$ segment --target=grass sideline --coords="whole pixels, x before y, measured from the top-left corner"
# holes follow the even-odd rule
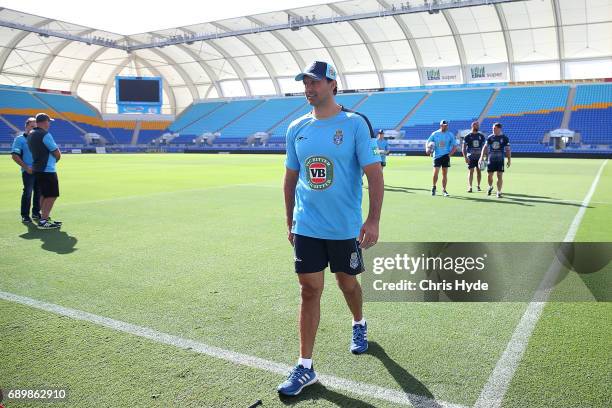
[[[281,183],[284,162],[281,156],[233,155],[66,155],[59,165],[61,194],[54,217],[66,223],[59,232],[30,230],[18,222],[19,178],[17,167],[8,159],[0,164],[0,224],[7,226],[0,231],[0,290],[106,316],[289,365],[294,363],[297,352],[296,316],[298,293],[291,266],[291,250],[285,240]],[[110,400],[116,406],[246,406],[261,398],[266,406],[302,405],[333,406],[387,406],[385,402],[360,398],[320,386],[295,401],[278,400],[273,387],[283,379],[277,375],[231,364],[0,300],[0,331],[9,333],[0,384],[26,386],[54,384],[71,388],[70,406],[104,405]],[[350,316],[328,273],[315,359],[317,371],[384,387],[432,395],[442,400],[469,405],[475,401],[524,310],[525,304],[366,304],[366,312],[379,353],[354,358],[347,353]],[[597,160],[543,159],[516,158],[506,176],[505,199],[499,200],[481,193],[465,194],[465,171],[459,160],[453,160],[449,184],[450,199],[429,195],[431,166],[427,158],[391,157],[385,170],[386,192],[380,236],[383,241],[553,241],[562,240],[601,162]],[[504,406],[604,406],[609,390],[610,369],[601,363],[609,359],[610,325],[596,323],[610,320],[612,309],[608,304],[548,304],[505,400]],[[612,236],[612,168],[607,166],[578,232],[577,241],[609,241]],[[485,229],[488,214],[504,214],[508,228]],[[591,375],[581,383],[578,373],[587,373]],[[543,373],[542,365],[553,367]]]

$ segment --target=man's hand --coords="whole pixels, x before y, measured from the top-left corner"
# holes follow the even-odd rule
[[[463,157],[465,158],[465,163],[468,164],[469,164],[469,161],[467,157]]]
[[[294,232],[293,234],[291,230],[292,228],[292,221],[287,223],[289,224],[287,225],[288,229],[287,236],[288,240],[293,247],[294,245]]]
[[[360,231],[358,240],[360,244],[359,247],[362,249],[367,249],[373,246],[377,243],[379,235],[379,222],[373,220],[367,219],[363,225]]]
[[[33,175],[33,171],[32,167],[28,166],[27,166],[26,170],[25,168],[26,173],[31,175],[32,173]]]
[[[511,160],[509,157],[507,160],[507,167],[509,168],[511,165]]]

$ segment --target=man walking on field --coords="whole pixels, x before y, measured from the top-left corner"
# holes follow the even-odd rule
[[[366,118],[337,104],[335,98],[337,86],[335,69],[327,62],[316,61],[294,78],[304,84],[306,98],[313,108],[311,112],[292,122],[287,131],[286,171],[284,181],[284,191],[288,239],[294,247],[295,267],[301,293],[299,313],[300,354],[297,364],[288,377],[277,389],[280,394],[291,396],[299,394],[303,388],[316,382],[317,378],[313,365],[313,349],[320,316],[320,300],[324,285],[324,270],[329,266],[342,292],[352,315],[352,336],[349,348],[352,353],[361,354],[368,349],[367,326],[362,309],[362,291],[356,276],[363,271],[362,251],[377,243],[384,187],[380,155]],[[361,219],[362,176],[365,172],[368,181],[369,201],[369,215],[363,224]]]

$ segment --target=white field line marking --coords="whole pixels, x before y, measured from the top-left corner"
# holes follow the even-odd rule
[[[263,370],[283,376],[286,376],[292,367],[279,363],[209,345],[196,341],[157,331],[153,329],[128,323],[82,311],[61,306],[6,292],[0,291],[0,299],[24,305],[71,318],[96,324],[116,331],[130,334],[182,349],[190,350],[206,355],[241,365]],[[419,395],[411,394],[370,384],[363,383],[329,375],[319,375],[319,379],[324,385],[360,396],[382,400],[397,404],[409,405],[421,408],[447,407],[452,408],[467,408],[460,405],[435,400]]]
[[[511,338],[506,348],[489,378],[474,406],[476,408],[495,408],[500,407],[516,370],[525,351],[532,333],[540,317],[547,300],[554,286],[553,284],[561,268],[561,264],[556,257],[545,275],[532,300],[528,305]],[[609,160],[605,160],[601,165],[590,188],[587,193],[567,232],[563,242],[573,242],[581,222],[599,181],[604,168]]]
[[[146,193],[138,195],[131,195],[108,198],[96,200],[90,200],[73,202],[63,203],[60,204],[61,207],[68,206],[74,206],[109,202],[145,198],[153,197],[162,195],[175,194],[196,192],[217,189],[222,189],[238,187],[252,187],[275,188],[282,189],[282,186],[279,181],[278,185],[265,184],[259,183],[246,183],[228,184],[189,189],[183,189],[171,191],[163,191],[150,193]],[[14,212],[14,210],[2,210],[0,213],[10,212]]]

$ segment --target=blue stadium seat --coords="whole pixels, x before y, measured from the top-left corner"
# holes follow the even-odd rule
[[[264,102],[263,100],[239,100],[237,101],[232,101],[223,105],[208,115],[188,125],[179,132],[182,134],[187,134],[200,135],[205,132],[215,132],[226,126],[235,119],[244,114],[258,105]]]
[[[366,115],[375,129],[394,129],[400,122],[414,107],[425,95],[425,92],[394,92],[392,93],[375,93],[369,96],[367,100],[359,107],[358,111]]]
[[[575,107],[571,115],[569,126],[570,129],[580,133],[583,144],[604,145],[612,145],[612,133],[609,128],[609,125],[603,125],[612,123],[612,84],[602,84],[598,85],[577,85],[576,96],[574,103]]]
[[[199,119],[208,114],[219,107],[226,102],[206,102],[204,103],[195,103],[187,108],[184,112],[181,113],[173,123],[169,127],[170,132],[179,132],[185,127]]]
[[[494,91],[490,89],[468,89],[469,90],[434,91],[428,98],[410,118],[402,128],[405,132],[405,137],[408,139],[420,140],[425,139],[434,131],[439,129],[439,121],[444,119],[449,121],[449,129],[454,133],[464,129],[469,129],[471,123],[479,117]]]
[[[258,106],[235,122],[223,129],[221,133],[221,138],[232,137],[239,137],[244,138],[258,131],[266,131],[300,107],[306,104],[304,97],[292,97],[288,98],[281,98],[271,99]]]

